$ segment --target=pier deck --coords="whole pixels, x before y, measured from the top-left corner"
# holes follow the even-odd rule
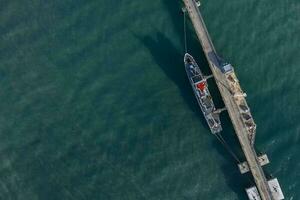
[[[186,10],[188,13],[193,25],[206,57],[223,100],[228,112],[233,125],[234,129],[239,140],[240,144],[245,156],[249,167],[254,179],[257,188],[261,198],[261,200],[273,200],[272,194],[270,190],[264,173],[259,163],[257,154],[254,149],[253,144],[249,138],[249,127],[246,126],[241,115],[241,111],[239,103],[240,101],[247,105],[242,92],[239,86],[238,80],[236,81],[234,89],[238,88],[240,93],[236,93],[232,88],[228,80],[228,76],[226,76],[226,68],[222,68],[222,67],[210,37],[195,0],[183,0]],[[233,71],[234,80],[237,80]]]

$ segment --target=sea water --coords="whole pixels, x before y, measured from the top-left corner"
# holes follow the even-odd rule
[[[38,0],[1,0],[0,6],[0,199],[7,200],[89,200],[93,199],[102,200],[221,200],[247,199],[244,188],[254,185],[250,175],[240,175],[235,161],[210,132],[194,97],[184,70],[183,59],[184,51],[182,2],[172,0],[141,1],[125,0],[63,0],[42,1]],[[234,0],[230,1],[204,0],[200,8],[216,49],[220,56],[233,65],[243,90],[248,94],[247,99],[257,126],[256,146],[257,150],[268,155],[271,162],[265,169],[266,173],[278,178],[287,200],[300,200],[300,122],[300,78],[300,35],[300,2],[296,0]],[[187,48],[206,74],[210,73],[200,45],[196,38],[192,25],[187,21]],[[224,130],[222,134],[239,158],[244,159],[227,113],[223,112],[221,117]],[[214,84],[210,80],[211,91],[218,107],[224,106]]]

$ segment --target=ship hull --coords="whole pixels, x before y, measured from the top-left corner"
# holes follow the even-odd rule
[[[202,73],[198,65],[194,59],[190,54],[185,54],[184,59],[186,73],[191,85],[199,106],[203,114],[212,133],[215,134],[221,131],[222,131],[219,115],[217,112],[210,93],[208,89],[208,85],[206,79],[206,78]]]

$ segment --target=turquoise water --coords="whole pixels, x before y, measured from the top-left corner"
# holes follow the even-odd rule
[[[67,0],[38,1],[2,0],[0,4],[0,112],[0,200],[33,200],[37,199],[58,200],[64,199],[137,200],[200,199],[217,200],[247,199],[244,190],[252,182],[249,176],[240,175],[235,163],[230,156],[211,134],[197,106],[183,68],[183,20],[180,1],[160,0],[150,2],[125,0],[119,1],[103,0],[99,1]],[[300,103],[300,55],[300,2],[296,0],[273,0],[249,1],[243,0],[223,1],[211,0],[202,2],[201,10],[216,48],[220,55],[233,64],[243,89],[247,92],[249,104],[258,127],[256,143],[257,149],[268,154],[271,164],[264,169],[278,178],[287,200],[300,200],[300,149]],[[188,50],[204,67],[205,73],[209,71],[190,23],[188,29]],[[221,115],[224,127],[223,135],[237,153],[241,154],[226,112]],[[212,83],[210,83],[218,106],[223,105]]]

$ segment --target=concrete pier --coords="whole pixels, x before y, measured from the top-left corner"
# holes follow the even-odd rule
[[[187,12],[191,20],[208,62],[221,95],[230,117],[235,131],[248,164],[248,166],[253,177],[261,200],[274,200],[264,173],[259,162],[258,157],[253,147],[256,127],[251,115],[250,110],[245,99],[245,95],[242,91],[233,69],[231,65],[223,61],[218,56],[212,42],[198,7],[196,0],[183,0]]]

